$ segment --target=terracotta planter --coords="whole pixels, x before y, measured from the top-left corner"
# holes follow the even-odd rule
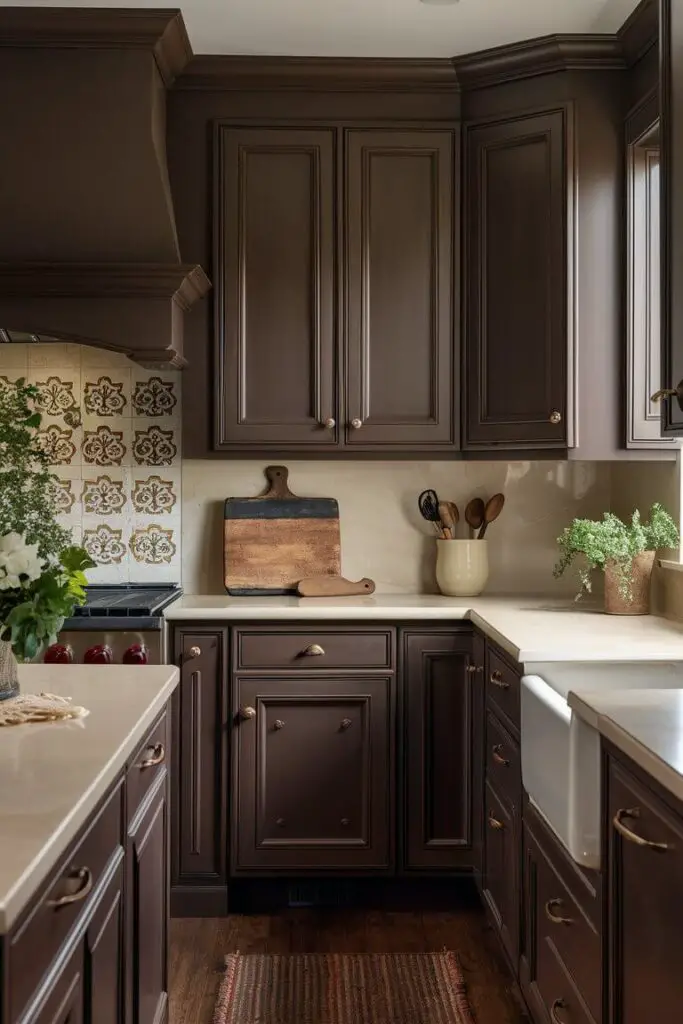
[[[605,569],[605,612],[609,614],[628,615],[644,615],[650,613],[650,595],[651,579],[655,555],[655,551],[645,551],[633,558],[631,600],[622,596],[619,589],[619,575],[615,570],[614,563],[607,562]]]
[[[4,641],[0,641],[0,700],[6,699],[17,696],[19,692],[18,665],[10,643]]]

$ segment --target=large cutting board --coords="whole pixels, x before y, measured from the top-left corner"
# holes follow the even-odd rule
[[[296,594],[298,581],[311,576],[339,575],[341,570],[339,512],[337,500],[325,498],[299,498],[288,489],[288,469],[283,466],[270,466],[264,471],[270,485],[266,495],[250,498],[228,498],[225,503],[224,520],[224,576],[227,592],[236,596],[252,596]]]

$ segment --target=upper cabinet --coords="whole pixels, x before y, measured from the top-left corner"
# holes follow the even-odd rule
[[[662,431],[669,436],[683,437],[683,191],[680,186],[683,174],[683,7],[678,0],[660,0],[660,96],[662,244],[661,248],[662,344],[662,388],[664,392],[662,407]]]
[[[216,257],[216,448],[229,451],[376,452],[454,451],[457,444],[457,405],[455,219],[456,132],[451,131],[218,126]]]
[[[470,127],[466,132],[466,347],[466,425],[465,448],[567,448],[568,244],[567,109],[558,109],[527,116],[515,116]]]

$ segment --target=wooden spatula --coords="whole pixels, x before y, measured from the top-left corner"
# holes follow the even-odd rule
[[[341,576],[326,575],[326,576],[311,577],[301,580],[298,584],[297,591],[300,597],[358,596],[372,594],[375,590],[375,582],[368,578],[364,578],[356,582],[348,580]]]

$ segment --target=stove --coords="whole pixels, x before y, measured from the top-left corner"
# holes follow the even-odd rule
[[[122,584],[117,586],[95,585],[88,586],[86,603],[75,610],[74,616],[66,620],[57,641],[46,650],[43,660],[48,663],[125,664],[163,664],[167,661],[166,627],[162,611],[182,594],[181,588],[177,585]]]

